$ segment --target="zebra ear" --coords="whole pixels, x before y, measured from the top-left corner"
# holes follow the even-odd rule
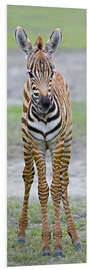
[[[46,43],[45,47],[45,51],[46,51],[50,54],[54,53],[56,51],[60,44],[62,37],[61,30],[58,28],[56,28],[52,33],[48,42]]]
[[[28,39],[24,29],[22,28],[24,27],[18,26],[15,31],[15,36],[18,47],[22,49],[27,55],[29,54],[32,48],[32,45],[29,39]]]

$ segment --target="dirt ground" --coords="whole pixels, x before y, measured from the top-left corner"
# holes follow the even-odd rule
[[[73,141],[72,148],[72,156],[69,169],[70,182],[68,188],[69,196],[73,199],[77,198],[84,199],[85,201],[86,195],[86,145],[84,141],[80,143],[74,142]],[[24,166],[23,156],[23,152],[21,147],[14,147],[12,153],[8,158],[8,197],[14,196],[19,197],[23,197],[24,193],[24,183],[22,177],[22,173]],[[38,200],[38,185],[37,170],[35,170],[34,182],[33,182],[30,194],[30,200]],[[46,165],[47,181],[49,185],[50,186],[52,178],[52,169],[50,165],[51,163],[51,158],[48,150],[46,157]],[[83,143],[83,148],[82,146]]]
[[[67,51],[62,50],[61,52],[54,57],[56,66],[59,71],[65,76],[69,84],[70,88],[71,100],[74,101],[81,101],[86,102],[86,54],[85,50]],[[69,192],[69,196],[73,199],[74,198],[86,199],[86,143],[84,139],[79,141],[73,141],[72,148],[72,156],[69,171],[70,179],[70,183],[68,188]],[[8,98],[8,104],[21,104],[23,97],[23,86],[25,81],[26,75],[24,55],[17,51],[8,51],[8,90],[7,94]],[[21,197],[24,195],[24,184],[22,178],[22,173],[24,165],[23,156],[23,150],[20,146],[14,147],[9,148],[8,157],[8,197],[14,196]],[[38,191],[37,170],[34,178],[34,182],[31,189],[30,200],[38,200]],[[51,164],[50,159],[50,155],[47,151],[46,163],[47,173],[47,181],[50,186],[51,180],[52,172],[50,164]]]

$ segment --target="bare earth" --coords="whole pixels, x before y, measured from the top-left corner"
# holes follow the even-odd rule
[[[60,54],[54,56],[56,69],[62,73],[66,78],[69,84],[70,88],[71,100],[76,101],[81,101],[86,102],[86,54],[85,50],[67,51],[62,50]],[[72,146],[72,156],[69,169],[70,183],[68,189],[70,198],[79,198],[85,201],[86,195],[86,143],[84,139],[79,141],[73,141]],[[23,94],[23,87],[25,80],[26,75],[25,74],[25,64],[24,55],[17,51],[9,51],[8,54],[8,104],[22,104]],[[8,197],[14,196],[19,197],[23,197],[24,193],[24,184],[22,178],[22,173],[24,165],[23,156],[23,148],[20,146],[11,146],[11,148],[9,146],[8,157]],[[38,200],[38,189],[37,170],[34,177],[34,182],[32,186],[30,196],[30,200]],[[50,154],[47,152],[46,160],[47,176],[47,181],[50,187],[51,182],[52,174],[50,158]],[[13,151],[9,150],[11,149],[12,147]]]

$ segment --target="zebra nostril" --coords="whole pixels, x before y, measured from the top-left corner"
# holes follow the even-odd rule
[[[45,109],[48,109],[50,105],[50,100],[47,94],[47,96],[40,95],[40,102],[41,106]]]

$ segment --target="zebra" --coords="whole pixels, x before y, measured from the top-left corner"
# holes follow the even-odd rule
[[[62,257],[64,256],[62,248],[62,233],[60,221],[60,202],[62,199],[67,221],[67,230],[73,244],[77,248],[81,248],[82,246],[78,236],[75,224],[73,220],[70,208],[67,189],[69,182],[68,170],[70,161],[71,154],[72,132],[72,113],[71,109],[69,87],[67,81],[61,73],[56,71],[53,61],[52,56],[56,51],[60,44],[62,39],[62,34],[60,29],[56,28],[52,33],[49,39],[44,46],[42,36],[38,36],[33,47],[31,41],[27,36],[26,32],[22,26],[17,26],[15,33],[16,42],[19,48],[24,52],[26,57],[27,77],[24,88],[23,108],[21,122],[22,137],[24,148],[24,156],[25,166],[23,172],[23,177],[25,185],[25,190],[22,211],[19,221],[19,226],[18,241],[23,243],[25,240],[25,233],[28,223],[28,204],[29,194],[34,176],[34,160],[36,164],[38,175],[38,193],[41,206],[42,218],[42,256],[50,256],[50,243],[51,233],[48,225],[47,210],[47,206],[49,194],[49,188],[50,190],[54,208],[54,214],[55,218],[53,235],[54,241],[54,256],[58,256]],[[47,149],[50,151],[52,163],[52,181],[50,189],[46,180],[46,167],[45,158]]]

